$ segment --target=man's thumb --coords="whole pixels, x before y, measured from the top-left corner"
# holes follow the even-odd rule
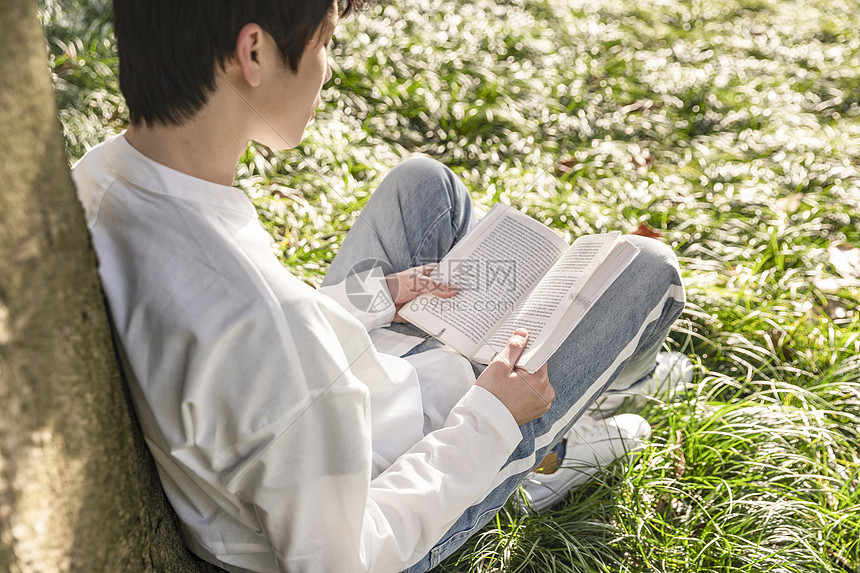
[[[499,355],[499,359],[505,363],[512,370],[522,353],[527,343],[528,337],[528,332],[524,329],[518,328],[509,339],[505,347]]]

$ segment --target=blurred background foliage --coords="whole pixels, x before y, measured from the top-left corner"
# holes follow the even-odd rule
[[[655,428],[655,446],[633,464],[616,464],[591,485],[579,489],[568,504],[546,516],[521,516],[510,507],[442,568],[451,571],[725,571],[860,572],[860,294],[860,4],[855,0],[651,0],[646,3],[614,0],[398,1],[372,4],[340,24],[330,53],[334,77],[323,92],[324,105],[299,148],[278,154],[252,143],[238,165],[236,183],[252,198],[283,262],[310,284],[317,285],[351,222],[385,173],[410,153],[425,153],[446,163],[465,181],[480,211],[501,200],[515,205],[568,237],[617,229],[657,234],[680,254],[690,304],[666,346],[690,355],[698,366],[694,384],[650,402],[643,412]],[[127,112],[116,81],[117,61],[107,0],[39,0],[70,162],[127,124]]]

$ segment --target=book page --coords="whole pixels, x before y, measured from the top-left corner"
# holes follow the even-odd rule
[[[494,353],[502,351],[510,337],[517,328],[525,328],[529,333],[529,339],[520,361],[524,362],[535,348],[541,344],[544,331],[550,332],[557,326],[565,310],[572,302],[571,294],[579,291],[583,284],[617,243],[620,237],[620,232],[580,237],[560,258],[528,296],[499,327],[487,341],[487,345]],[[482,359],[493,358],[483,350],[478,357]]]
[[[437,267],[430,277],[456,285],[460,288],[454,297],[443,299],[430,295],[419,296],[401,309],[400,315],[470,357],[482,346],[487,338],[561,256],[567,245],[564,240],[542,224],[506,205],[494,209],[479,224]]]
[[[555,328],[546,331],[541,341],[528,355],[521,359],[522,366],[531,372],[537,369],[553,354],[590,310],[595,302],[600,298],[636,256],[640,250],[634,245],[622,238],[600,263],[591,276],[584,280],[581,287],[571,292],[568,298],[570,303],[566,310],[563,310]]]

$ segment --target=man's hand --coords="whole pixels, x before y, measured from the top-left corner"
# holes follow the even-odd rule
[[[453,297],[457,292],[457,287],[432,280],[427,276],[437,265],[433,263],[411,268],[385,277],[388,288],[395,304],[396,312],[393,322],[406,322],[399,314],[399,310],[407,303],[422,294],[430,294],[444,298]]]
[[[551,403],[555,396],[555,392],[549,382],[546,364],[533,374],[514,367],[526,345],[528,334],[524,329],[519,329],[510,338],[505,348],[487,367],[478,379],[477,384],[492,392],[510,411],[519,425],[538,418],[549,410]]]

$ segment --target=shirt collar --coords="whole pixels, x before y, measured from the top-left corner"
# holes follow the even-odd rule
[[[108,140],[105,145],[105,150],[107,162],[117,175],[135,185],[151,192],[203,203],[240,212],[252,217],[257,215],[253,205],[242,190],[197,178],[170,168],[151,159],[133,147],[122,133]]]

